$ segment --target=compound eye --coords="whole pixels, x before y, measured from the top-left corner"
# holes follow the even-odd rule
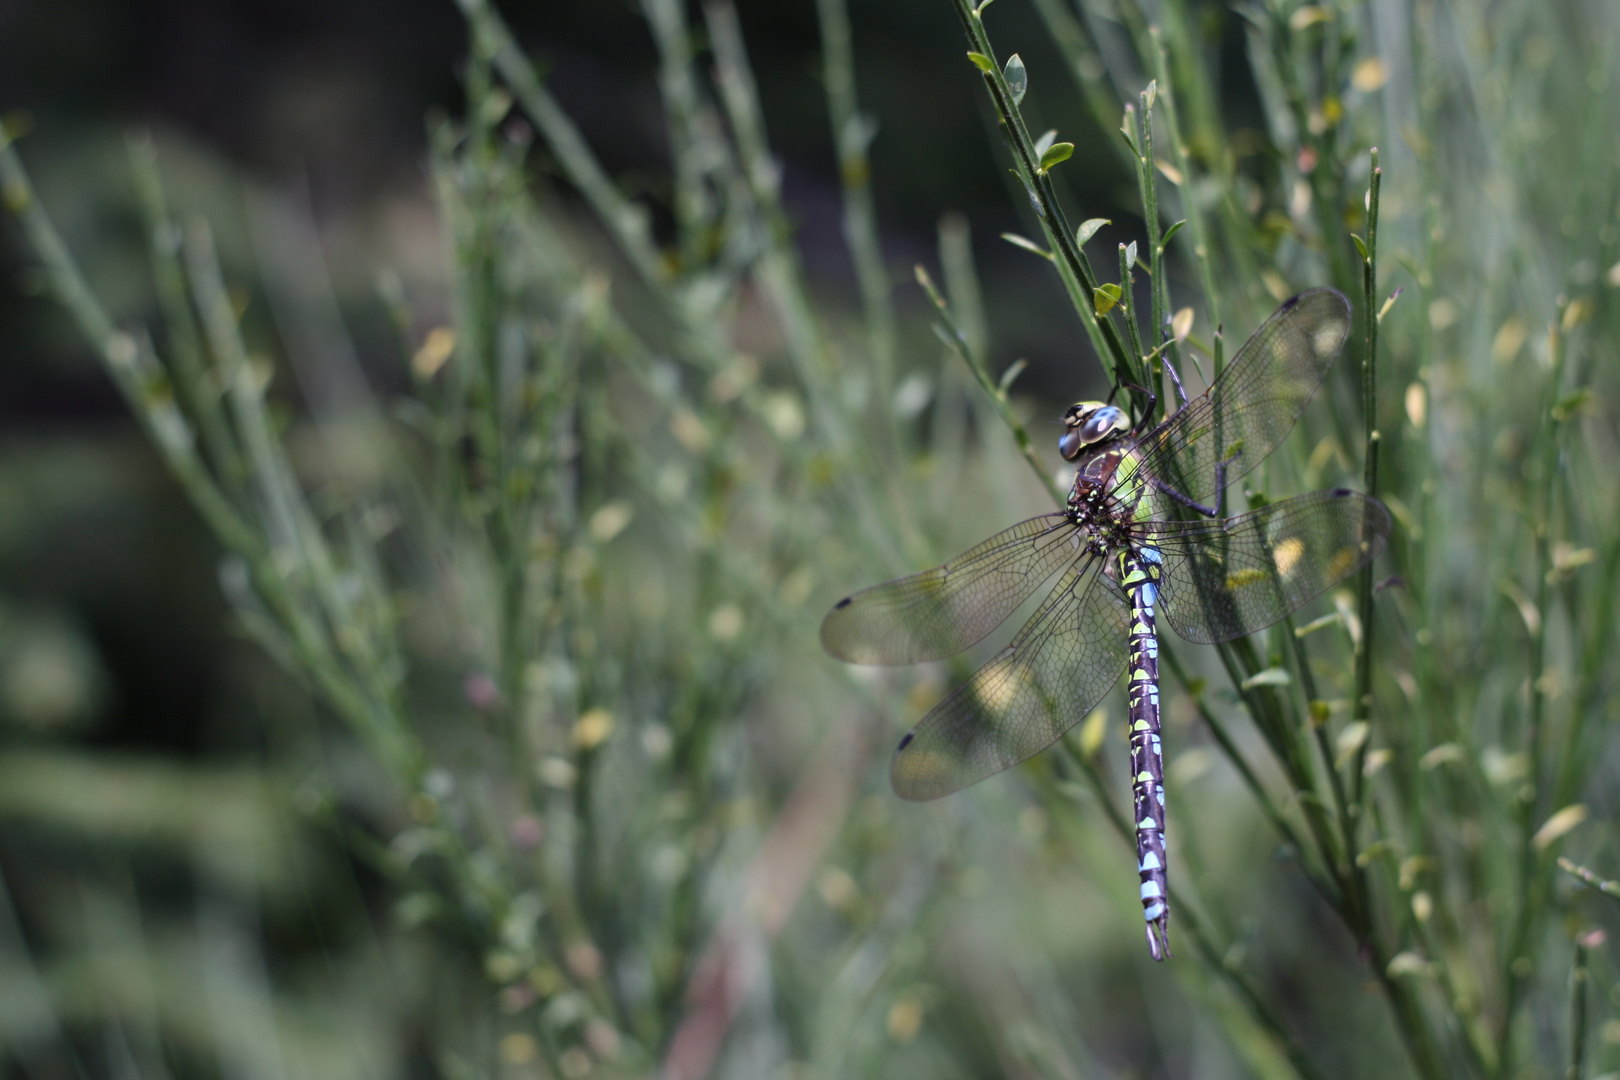
[[[1064,460],[1074,460],[1087,442],[1083,435],[1083,429],[1070,429],[1061,436],[1059,442],[1060,453]]]
[[[1078,431],[1084,443],[1089,444],[1101,441],[1113,432],[1119,423],[1123,413],[1117,408],[1110,406],[1097,410]]]

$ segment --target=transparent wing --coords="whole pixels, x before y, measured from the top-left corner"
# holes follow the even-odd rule
[[[1067,514],[1055,513],[1026,520],[993,536],[942,566],[860,591],[838,602],[825,618],[820,631],[824,650],[838,659],[861,664],[905,664],[944,658],[975,644],[996,627],[1059,569],[1078,558],[1077,529]]]
[[[1284,302],[1245,343],[1216,383],[1144,437],[1137,444],[1147,471],[1194,500],[1208,504],[1217,493],[1217,464],[1225,459],[1228,484],[1257,466],[1288,433],[1338,355],[1351,325],[1351,309],[1343,295],[1329,287],[1305,291]]]
[[[1226,641],[1271,625],[1375,558],[1385,547],[1391,528],[1388,512],[1377,500],[1346,488],[1304,494],[1234,518],[1157,522],[1152,524],[1167,567],[1160,591],[1160,610],[1181,636],[1198,644]]]
[[[1106,694],[1126,665],[1128,608],[1119,586],[1100,572],[1101,560],[1089,557],[1069,570],[1010,645],[929,712],[901,742],[890,768],[894,789],[903,799],[926,800],[943,796],[1011,766],[1050,745],[1079,720]]]

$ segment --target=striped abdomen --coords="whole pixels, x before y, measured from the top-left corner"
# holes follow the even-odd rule
[[[1140,893],[1147,925],[1146,934],[1151,954],[1156,961],[1169,954],[1168,925],[1169,918],[1164,831],[1163,767],[1158,682],[1158,651],[1155,610],[1162,573],[1162,554],[1155,548],[1145,546],[1121,551],[1118,556],[1118,581],[1131,599],[1132,613],[1129,637],[1128,686],[1130,752],[1139,862]]]

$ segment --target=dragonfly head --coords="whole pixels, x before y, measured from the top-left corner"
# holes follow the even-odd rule
[[[1060,453],[1066,461],[1076,461],[1085,449],[1129,433],[1131,426],[1130,418],[1123,409],[1101,402],[1078,402],[1068,408],[1063,417],[1064,431],[1059,440]]]

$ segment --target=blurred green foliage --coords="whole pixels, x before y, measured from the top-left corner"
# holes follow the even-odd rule
[[[83,735],[120,685],[64,601],[0,596],[0,1051],[17,1074],[609,1076],[1590,1075],[1620,1067],[1614,892],[1616,755],[1612,642],[1620,561],[1614,376],[1620,316],[1620,111],[1613,106],[1619,12],[1606,3],[1190,6],[1035,0],[1043,39],[1003,40],[996,5],[953,3],[1005,144],[1033,259],[1049,259],[1074,304],[1042,316],[1091,343],[1108,378],[1164,386],[1139,341],[1173,318],[1173,355],[1195,390],[1218,370],[1223,327],[1240,337],[1297,288],[1332,283],[1358,302],[1358,334],[1289,444],[1248,479],[1252,498],[1346,483],[1376,488],[1399,522],[1391,551],[1371,574],[1260,636],[1213,651],[1166,643],[1181,678],[1165,693],[1178,960],[1148,965],[1120,809],[1129,797],[1113,702],[1029,765],[934,805],[901,804],[886,787],[891,740],[969,669],[967,662],[885,672],[844,670],[816,648],[819,615],[850,588],[922,566],[1042,508],[1059,463],[983,304],[966,221],[943,218],[935,264],[947,349],[931,341],[880,238],[852,39],[841,0],[815,5],[858,311],[830,305],[810,277],[734,9],[645,0],[669,151],[666,197],[646,198],[610,176],[492,7],[459,0],[471,34],[464,114],[430,124],[440,265],[382,271],[370,296],[351,293],[297,204],[250,189],[242,219],[220,212],[208,169],[131,138],[127,216],[85,224],[75,191],[33,190],[11,135],[0,135],[0,182],[47,290],[64,304],[220,549],[173,554],[174,574],[215,573],[233,622],[287,677],[235,649],[220,707],[261,717],[257,766],[99,750]],[[0,470],[0,542],[49,543],[29,529],[151,481],[151,461],[122,447]],[[1115,260],[1062,184],[1123,167],[1145,208],[1136,261]],[[1246,38],[1259,120],[1222,97],[1218,67],[1230,35]],[[388,375],[368,379],[344,327],[385,322],[398,350]],[[1038,108],[1080,101],[1097,129],[1036,136]],[[98,255],[83,272],[40,200]],[[143,267],[106,234],[139,235]]]

